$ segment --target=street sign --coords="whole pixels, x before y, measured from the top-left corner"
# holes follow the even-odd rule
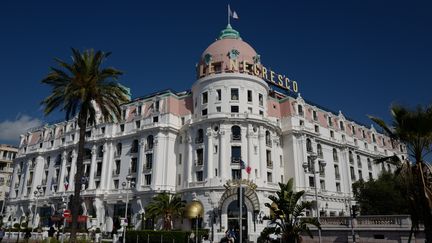
[[[67,218],[71,217],[71,211],[66,209],[63,211],[63,217]]]

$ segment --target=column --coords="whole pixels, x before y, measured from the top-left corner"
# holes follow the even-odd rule
[[[111,162],[112,146],[112,142],[109,143],[109,144],[105,142],[103,146],[103,150],[102,167],[100,183],[100,189],[109,189],[112,180],[112,168],[111,168],[113,163],[109,163],[110,160]]]
[[[214,172],[213,174],[214,169],[213,162],[213,140],[212,135],[213,135],[211,126],[208,128],[207,129],[207,134],[206,132],[207,138],[207,147],[206,151],[207,155],[207,161],[206,165],[207,173],[207,181],[214,177]]]
[[[186,178],[187,183],[190,183],[192,182],[192,175],[193,157],[192,142],[192,138],[190,134],[188,134],[187,137],[187,154],[186,173]],[[189,187],[189,184],[185,185],[185,188]]]
[[[72,158],[71,167],[69,175],[69,180],[68,178],[69,184],[69,189],[67,190],[74,190],[75,185],[74,181],[76,170],[76,162],[77,156],[75,148],[72,152]]]
[[[160,170],[160,164],[161,162],[159,158],[158,159],[159,152],[158,150],[160,146],[159,145],[159,135],[158,133],[155,137],[154,135],[153,150],[153,156],[152,175],[152,185],[154,190],[158,190],[156,189],[160,188],[160,179],[162,178],[157,178]]]
[[[91,159],[90,172],[89,185],[89,189],[95,189],[94,174],[95,176],[96,162],[97,149],[96,145],[94,145],[92,146],[91,155]]]
[[[231,165],[229,158],[227,161],[228,156],[226,154],[226,148],[228,145],[228,143],[226,141],[226,136],[225,131],[222,130],[222,128],[220,128],[219,135],[219,160],[219,165],[220,177],[222,180],[227,179],[228,175],[227,171],[230,167],[230,163]]]
[[[254,171],[257,167],[257,166],[253,158],[254,147],[253,146],[253,138],[254,136],[253,129],[252,125],[248,125],[246,137],[247,143],[247,152],[248,150],[247,157],[247,161],[246,161],[252,169],[251,174],[248,175],[248,179],[252,176],[254,175]]]
[[[64,192],[65,190],[64,184],[65,182],[65,177],[67,156],[67,152],[65,151],[64,151],[62,153],[62,160],[60,176],[60,180],[58,182],[58,191],[60,192]],[[69,185],[71,184],[68,180]]]
[[[266,150],[265,131],[263,127],[261,126],[259,130],[259,159],[259,170],[258,175],[259,175],[261,180],[263,181],[265,180],[266,182]]]
[[[143,138],[141,138],[139,143],[138,154],[137,176],[136,187],[137,190],[141,190],[140,189],[143,184],[142,182],[143,178],[143,169],[145,158],[145,153],[144,155],[145,147],[144,149],[145,143],[145,139]]]

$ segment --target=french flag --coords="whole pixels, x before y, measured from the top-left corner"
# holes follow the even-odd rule
[[[241,169],[245,169],[247,174],[250,174],[251,172],[251,170],[252,168],[242,160],[241,161]]]

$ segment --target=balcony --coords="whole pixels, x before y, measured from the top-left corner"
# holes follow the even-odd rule
[[[203,143],[203,137],[196,137],[195,140],[195,144],[199,144]]]
[[[203,164],[203,159],[197,159],[199,160],[195,160],[195,166],[202,166]]]
[[[273,167],[273,161],[267,161],[267,168],[272,169]]]
[[[235,164],[239,164],[241,161],[241,157],[231,157],[231,163]]]
[[[241,141],[241,135],[231,135],[231,141]]]

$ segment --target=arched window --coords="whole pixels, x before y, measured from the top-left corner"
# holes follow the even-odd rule
[[[333,156],[334,162],[338,162],[338,153],[336,148],[333,148]]]
[[[153,135],[149,135],[147,138],[147,149],[153,149],[154,145],[154,139]]]
[[[203,129],[198,129],[195,140],[195,143],[203,143],[203,139],[204,135]]]
[[[241,128],[238,126],[232,126],[231,130],[232,134],[232,140],[241,140]]]
[[[122,143],[117,143],[116,148],[116,156],[120,156],[122,153]]]
[[[313,152],[312,143],[310,139],[308,139],[310,138],[306,139],[306,144],[307,152]]]
[[[138,151],[139,143],[138,139],[134,139],[136,140],[133,140],[131,148],[131,153],[137,153]]]
[[[272,145],[271,142],[271,136],[269,131],[266,131],[265,134],[266,145],[270,147]]]
[[[323,157],[323,153],[321,144],[317,144],[317,154],[321,159]]]

